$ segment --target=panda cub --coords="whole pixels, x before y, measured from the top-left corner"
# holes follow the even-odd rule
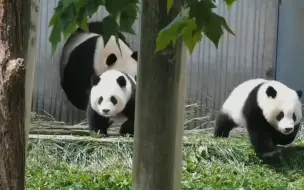
[[[228,137],[230,132],[234,127],[241,126],[246,127],[249,135],[250,141],[258,157],[265,161],[271,157],[274,153],[279,152],[279,148],[275,145],[286,145],[292,143],[296,136],[300,128],[300,123],[302,116],[301,104],[300,99],[302,95],[302,91],[296,91],[277,81],[273,80],[267,80],[258,78],[245,81],[236,87],[229,96],[222,106],[216,118],[214,137]]]
[[[131,76],[116,70],[108,70],[99,76],[95,75],[92,75],[91,80],[92,87],[90,92],[89,103],[87,109],[87,113],[89,128],[93,131],[97,133],[103,134],[107,136],[107,129],[113,122],[112,120],[127,118],[127,120],[122,125],[120,129],[120,134],[123,135],[129,134],[133,136],[134,132],[135,104],[136,82]]]
[[[64,44],[60,62],[60,68],[61,86],[66,95],[67,99],[78,109],[84,111],[86,110],[90,87],[90,78],[93,74],[100,75],[105,71],[109,69],[115,69],[121,71],[134,77],[137,73],[137,52],[133,52],[126,43],[123,34],[119,35],[119,40],[120,50],[117,44],[115,37],[111,36],[107,44],[105,44],[102,35],[104,31],[102,22],[93,22],[89,24],[89,32],[85,32],[80,29],[76,30],[68,39]]]

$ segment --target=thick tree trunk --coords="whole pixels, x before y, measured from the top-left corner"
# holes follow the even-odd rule
[[[22,58],[27,51],[28,31],[30,23],[28,22],[29,12],[24,12],[30,10],[30,0],[0,0],[0,82],[0,190],[17,190],[25,188],[25,134],[25,120],[25,92],[25,64]]]
[[[181,0],[175,0],[171,14],[167,16],[166,0],[152,0],[154,1],[142,0],[141,33],[137,91],[135,132],[134,149],[133,174],[133,185],[135,190],[175,190],[180,189],[181,177],[182,138],[183,134],[184,106],[185,89],[186,61],[180,58],[185,58],[184,52],[184,46],[180,40],[177,42],[176,47],[171,49],[165,54],[155,53],[157,35],[159,31],[172,21],[181,10]]]

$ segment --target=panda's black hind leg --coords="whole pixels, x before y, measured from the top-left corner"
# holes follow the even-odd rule
[[[132,120],[128,119],[128,120],[124,122],[121,126],[120,130],[119,134],[120,132],[120,135],[125,136],[128,134],[131,136],[135,135],[134,134],[134,120]]]
[[[228,137],[230,132],[233,128],[237,126],[235,122],[226,114],[220,111],[217,115],[216,117],[215,124],[214,137]]]

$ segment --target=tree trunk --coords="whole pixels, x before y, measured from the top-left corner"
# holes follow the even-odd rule
[[[0,0],[1,9],[0,10],[0,190],[20,190],[25,188],[25,116],[28,114],[25,114],[25,64],[22,58],[27,51],[28,31],[30,23],[26,19],[30,17],[28,10],[30,10],[30,0]]]
[[[175,0],[170,15],[167,15],[166,0],[152,0],[154,1],[142,0],[142,6],[140,52],[139,61],[137,90],[136,109],[133,172],[133,185],[135,190],[175,190],[180,189],[181,177],[182,140],[183,134],[184,106],[185,91],[186,61],[181,58],[186,58],[184,47],[181,40],[178,41],[175,48],[168,49],[167,54],[155,53],[156,45],[156,40],[158,32],[172,21],[181,10],[181,0]]]

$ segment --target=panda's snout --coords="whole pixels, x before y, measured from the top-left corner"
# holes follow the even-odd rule
[[[292,132],[293,131],[293,127],[288,127],[290,128],[285,128],[285,132],[288,133]]]
[[[109,109],[102,109],[102,111],[106,114],[111,110]]]

